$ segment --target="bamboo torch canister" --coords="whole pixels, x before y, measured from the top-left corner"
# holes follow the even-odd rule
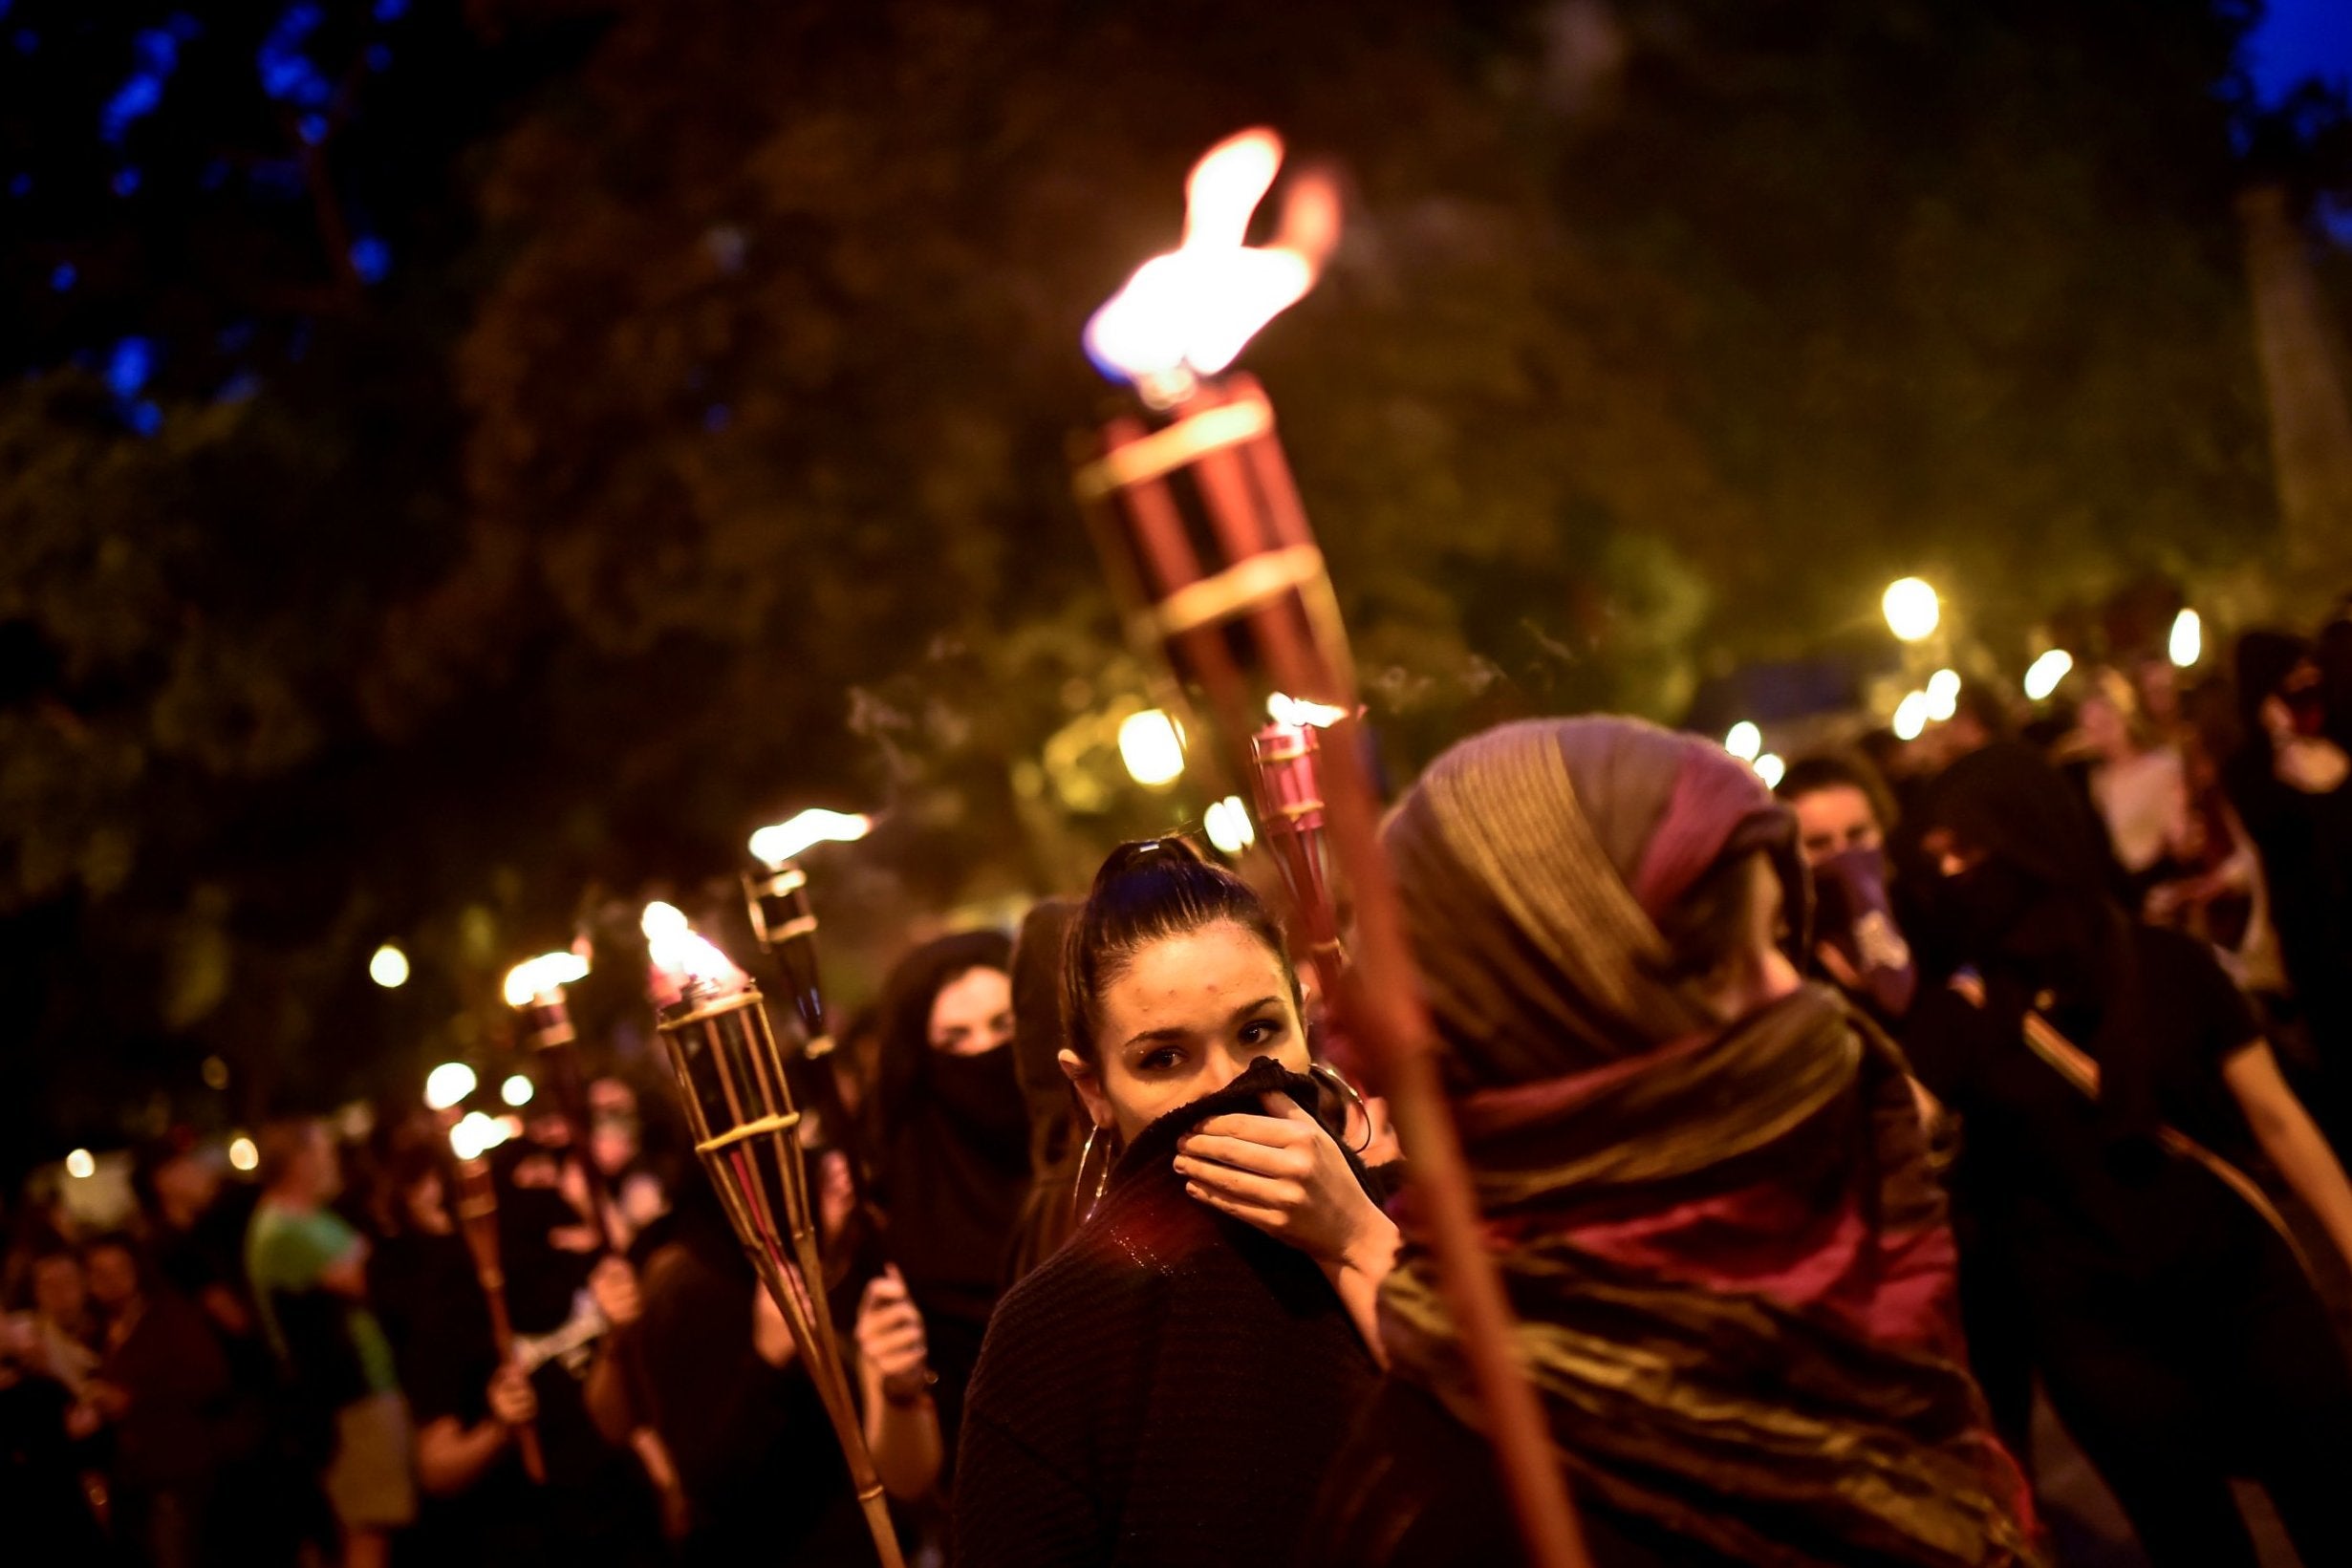
[[[825,1139],[846,1153],[854,1199],[861,1209],[868,1201],[868,1161],[856,1123],[842,1101],[830,1058],[834,1049],[823,992],[817,947],[819,921],[806,871],[797,858],[817,844],[854,842],[873,827],[872,817],[813,808],[753,834],[748,848],[763,869],[741,876],[748,917],[755,938],[774,961],[788,991],[799,1047],[786,1056],[802,1099],[817,1113]]]
[[[1315,723],[1284,718],[1263,725],[1249,738],[1255,806],[1262,836],[1276,863],[1306,940],[1320,993],[1327,997],[1336,989],[1346,958],[1329,865],[1329,848],[1319,760],[1320,727]]]
[[[1588,1568],[1589,1561],[1543,1411],[1515,1356],[1514,1321],[1481,1235],[1472,1181],[1437,1072],[1435,1035],[1420,999],[1399,900],[1377,838],[1377,801],[1362,749],[1352,667],[1333,589],[1277,438],[1273,406],[1254,377],[1220,374],[1258,325],[1305,293],[1336,233],[1336,203],[1327,185],[1293,189],[1276,246],[1254,249],[1241,243],[1252,211],[1271,184],[1282,156],[1279,139],[1258,130],[1220,142],[1192,172],[1184,247],[1147,264],[1088,326],[1088,352],[1136,387],[1144,407],[1111,417],[1073,483],[1139,649],[1164,657],[1181,700],[1221,743],[1229,778],[1268,780],[1262,761],[1251,745],[1275,693],[1339,710],[1316,749],[1321,819],[1353,898],[1353,963],[1330,965],[1336,1019],[1391,1105],[1449,1307],[1478,1385],[1490,1436],[1531,1562],[1549,1568]],[[1335,922],[1305,906],[1314,885],[1299,866],[1300,924],[1337,959]],[[1276,770],[1277,786],[1305,779]]]
[[[455,1212],[487,1305],[494,1347],[502,1364],[511,1362],[514,1342],[499,1247],[496,1193],[492,1169],[483,1150],[470,1144],[462,1128],[452,1128],[452,1152],[459,1180]],[[535,1425],[527,1423],[514,1429],[517,1451],[527,1475],[535,1483],[546,1483],[544,1458]]]
[[[903,1568],[880,1479],[865,1441],[824,1292],[815,1214],[800,1137],[801,1115],[789,1088],[785,1063],[757,986],[701,938],[683,933],[679,995],[660,1009],[657,1026],[671,1063],[698,1153],[763,1283],[780,1309],[835,1430],[883,1568]]]

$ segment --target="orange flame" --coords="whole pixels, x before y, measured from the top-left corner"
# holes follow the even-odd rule
[[[690,983],[715,984],[732,992],[748,983],[748,976],[712,943],[691,928],[682,913],[664,902],[647,906],[639,926],[647,939],[656,1003],[665,1006],[678,999]]]
[[[1132,381],[1154,402],[1174,402],[1198,378],[1230,366],[1257,332],[1309,290],[1338,235],[1338,194],[1328,179],[1313,175],[1294,181],[1285,195],[1277,243],[1262,247],[1244,244],[1249,221],[1272,183],[1283,160],[1283,142],[1272,131],[1262,128],[1242,132],[1215,146],[1198,161],[1187,182],[1187,222],[1180,248],[1147,261],[1090,320],[1084,336],[1088,354],[1107,373]]]

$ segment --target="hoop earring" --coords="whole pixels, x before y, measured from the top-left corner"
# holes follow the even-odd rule
[[[1090,1218],[1103,1196],[1115,1157],[1107,1141],[1104,1146],[1104,1157],[1090,1190],[1087,1181],[1088,1167],[1092,1162],[1097,1143],[1104,1130],[1099,1125],[1090,1123],[1073,1175],[1071,1197],[1072,1219],[1074,1224],[1082,1224]]]
[[[1363,1143],[1349,1146],[1349,1152],[1361,1154],[1370,1147],[1374,1130],[1371,1117],[1363,1096],[1336,1068],[1319,1061],[1310,1063],[1309,1074],[1332,1085],[1356,1111],[1364,1126]]]

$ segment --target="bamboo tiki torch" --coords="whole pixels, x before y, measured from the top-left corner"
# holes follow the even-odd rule
[[[788,1063],[800,1068],[803,1087],[822,1124],[825,1137],[846,1154],[855,1201],[862,1210],[867,1200],[867,1163],[857,1125],[843,1104],[830,1059],[834,1047],[824,1002],[815,943],[819,923],[800,857],[819,843],[852,843],[864,837],[874,827],[871,816],[812,808],[752,833],[748,848],[765,869],[761,875],[744,872],[742,879],[751,929],[762,949],[775,959],[788,987],[802,1040]]]
[[[1390,1102],[1426,1220],[1442,1287],[1482,1401],[1485,1422],[1531,1562],[1543,1568],[1588,1568],[1589,1560],[1541,1407],[1516,1359],[1513,1318],[1481,1236],[1474,1188],[1437,1073],[1435,1035],[1419,998],[1400,904],[1377,839],[1377,803],[1359,745],[1353,674],[1333,590],[1274,433],[1274,410],[1258,382],[1243,374],[1219,377],[1258,328],[1305,293],[1338,232],[1337,196],[1327,181],[1294,181],[1274,246],[1247,247],[1245,229],[1282,161],[1280,139],[1258,129],[1219,143],[1192,170],[1182,247],[1147,263],[1087,326],[1087,351],[1104,370],[1133,384],[1145,407],[1111,418],[1074,483],[1140,649],[1164,655],[1183,698],[1204,708],[1225,744],[1230,777],[1253,776],[1251,739],[1271,691],[1341,710],[1321,749],[1322,814],[1354,896],[1355,960],[1331,993],[1341,1024]]]
[[[487,1304],[494,1347],[502,1366],[512,1362],[514,1342],[499,1249],[496,1191],[486,1151],[504,1139],[505,1129],[478,1111],[457,1120],[447,1132],[459,1182],[453,1208]],[[528,1477],[542,1485],[547,1479],[543,1454],[535,1424],[526,1423],[514,1428],[518,1454]],[[446,1116],[451,1107],[435,1106]]]
[[[646,910],[644,924],[657,977],[658,1028],[672,1064],[698,1153],[763,1283],[780,1309],[841,1445],[882,1568],[904,1568],[880,1479],[867,1448],[827,1300],[817,1242],[816,1214],[800,1140],[801,1116],[788,1085],[785,1063],[756,984],[665,903]]]
[[[521,1015],[527,1043],[568,1125],[600,1253],[621,1256],[619,1209],[594,1158],[593,1119],[576,1050],[576,1034],[569,1015],[567,987],[589,973],[588,959],[575,951],[553,951],[526,961],[509,972],[504,983],[505,1000]],[[609,1351],[618,1357],[632,1417],[629,1444],[670,1510],[678,1506],[683,1490],[675,1460],[659,1431],[656,1388],[645,1358],[642,1341],[619,1324],[610,1330]]]
[[[1268,698],[1269,720],[1249,739],[1255,808],[1263,839],[1275,860],[1306,938],[1320,996],[1331,997],[1347,961],[1330,875],[1328,836],[1319,758],[1321,731],[1348,717],[1344,711],[1277,693]]]

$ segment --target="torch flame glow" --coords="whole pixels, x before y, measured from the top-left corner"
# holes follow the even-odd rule
[[[780,870],[818,843],[852,842],[863,838],[873,827],[873,819],[867,815],[844,813],[822,808],[806,809],[784,823],[759,828],[750,838],[750,853],[772,870]]]
[[[711,942],[692,930],[685,915],[668,903],[656,902],[645,909],[639,924],[647,938],[650,960],[658,977],[657,999],[665,1006],[693,982],[715,983],[736,988],[747,982],[749,977]]]
[[[1278,692],[1269,697],[1267,706],[1268,716],[1274,722],[1299,727],[1328,728],[1347,719],[1348,709],[1296,698]]]
[[[559,951],[541,955],[514,967],[504,981],[504,997],[510,1007],[523,1008],[535,999],[585,977],[589,971],[589,963],[585,957],[572,951]]]
[[[1174,402],[1198,377],[1216,374],[1231,364],[1256,333],[1310,290],[1339,232],[1337,193],[1329,179],[1312,176],[1296,180],[1285,195],[1279,233],[1270,247],[1244,244],[1250,219],[1270,187],[1283,160],[1283,142],[1273,132],[1260,127],[1226,139],[1198,160],[1187,182],[1187,220],[1180,248],[1148,260],[1090,321],[1083,337],[1088,354],[1106,374],[1133,382],[1154,401]]]

